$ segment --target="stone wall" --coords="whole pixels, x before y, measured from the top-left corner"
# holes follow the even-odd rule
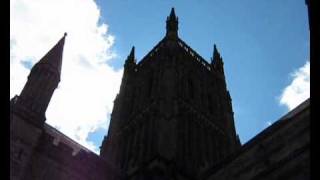
[[[231,156],[218,165],[208,170],[200,179],[213,180],[238,179],[240,180],[257,179],[310,179],[310,100],[307,100],[295,109],[270,126],[244,145],[242,147],[239,152]]]

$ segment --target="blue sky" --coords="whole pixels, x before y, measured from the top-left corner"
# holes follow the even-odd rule
[[[173,0],[54,0],[28,1],[20,0],[11,0],[10,5],[10,97],[20,93],[32,66],[63,36],[64,32],[68,32],[64,48],[61,81],[52,98],[46,113],[47,123],[53,126],[74,140],[97,153],[103,137],[107,132],[114,99],[119,90],[122,75],[124,61],[130,51],[132,46],[136,46],[136,57],[139,62],[165,35],[165,21],[173,6],[179,19],[179,36],[205,59],[210,61],[213,51],[213,44],[216,44],[223,58],[227,84],[232,100],[236,129],[243,144],[274,122],[309,96],[310,79],[309,48],[309,35],[307,11],[307,7],[304,0],[270,0],[266,1],[248,0],[235,1],[227,0],[197,0],[191,1]]]
[[[303,0],[274,0],[262,1],[250,0],[236,1],[226,0],[222,1],[214,0],[200,0],[190,3],[180,0],[173,1],[169,0],[154,1],[142,0],[137,1],[127,0],[120,1],[114,0],[96,0],[97,4],[101,9],[102,16],[101,21],[109,24],[109,30],[116,38],[113,48],[119,56],[108,63],[116,68],[121,68],[132,46],[136,46],[136,56],[138,61],[159,42],[165,33],[165,19],[173,6],[179,19],[179,36],[203,57],[207,60],[211,59],[214,42],[223,57],[227,83],[232,99],[236,129],[242,143],[246,142],[273,122],[277,120],[288,111],[287,107],[279,104],[279,99],[284,88],[291,83],[290,73],[304,65],[309,58],[309,35],[307,9]],[[100,130],[97,133],[88,137],[96,139],[96,134],[102,134]]]

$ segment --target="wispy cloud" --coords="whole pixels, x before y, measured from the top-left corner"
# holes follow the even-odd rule
[[[64,32],[68,33],[64,48],[64,52],[61,81],[52,98],[46,113],[47,118],[47,122],[81,144],[96,152],[98,151],[96,144],[87,140],[88,134],[102,127],[107,129],[109,123],[109,119],[107,115],[111,113],[115,96],[119,89],[122,74],[122,70],[117,71],[106,63],[106,62],[117,55],[109,49],[114,45],[115,37],[109,33],[107,24],[97,24],[100,17],[100,10],[94,1],[90,0],[35,0],[31,1],[27,0],[14,0],[10,2],[10,98],[20,93],[25,83],[30,70],[28,67],[36,62],[62,37]]]
[[[294,109],[294,108],[305,100],[310,97],[310,63],[308,60],[305,65],[292,73],[291,76],[293,79],[290,85],[289,85],[284,89],[280,98],[280,104],[285,106],[290,110]]]

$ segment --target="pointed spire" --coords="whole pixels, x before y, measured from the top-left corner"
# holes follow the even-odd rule
[[[172,8],[170,14],[167,18],[166,24],[166,28],[167,32],[166,31],[166,36],[171,37],[178,37],[178,18],[175,14],[175,12],[174,8]]]
[[[133,68],[136,64],[135,55],[135,47],[133,46],[131,50],[129,56],[128,54],[126,61],[125,59],[125,63],[124,65],[125,69],[131,69],[132,66]]]
[[[216,44],[214,44],[213,58],[215,60],[219,58],[220,58],[220,54],[217,49],[216,46]]]
[[[126,62],[126,64],[130,62],[131,64],[132,62],[135,63],[135,47],[133,46],[131,50],[129,55],[128,56]]]
[[[35,66],[35,67],[40,65],[43,64],[49,64],[51,68],[52,68],[56,71],[60,78],[61,73],[62,61],[63,51],[66,35],[67,37],[67,33],[65,31],[64,35],[52,49],[43,57],[41,59]]]
[[[49,103],[54,91],[58,86],[60,80],[62,61],[62,57],[65,38],[67,34],[65,33],[64,35],[54,47],[32,68],[27,81],[19,97],[15,99],[15,107],[28,118],[32,122],[38,125],[43,125],[45,119],[45,113],[47,109]]]
[[[213,56],[212,59],[211,63],[215,68],[216,69],[219,71],[224,72],[223,68],[223,64],[224,64],[221,56],[217,49],[216,44],[214,44]]]
[[[128,59],[134,59],[135,57],[135,47],[133,46],[130,53],[128,57]]]
[[[175,12],[173,6],[170,13],[170,19],[172,20],[176,20],[177,16],[176,18]]]

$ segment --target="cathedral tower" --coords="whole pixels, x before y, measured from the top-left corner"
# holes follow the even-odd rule
[[[114,107],[111,117],[109,132],[102,143],[100,154],[103,158],[114,163],[117,167],[121,168],[127,172],[128,179],[170,179],[175,176],[184,179],[188,177],[195,177],[205,169],[216,164],[240,147],[240,143],[235,131],[231,98],[226,86],[222,57],[214,44],[212,61],[209,63],[186,44],[178,35],[178,19],[173,8],[166,22],[166,36],[137,64],[133,47],[125,63],[123,78],[119,93],[114,101]]]

